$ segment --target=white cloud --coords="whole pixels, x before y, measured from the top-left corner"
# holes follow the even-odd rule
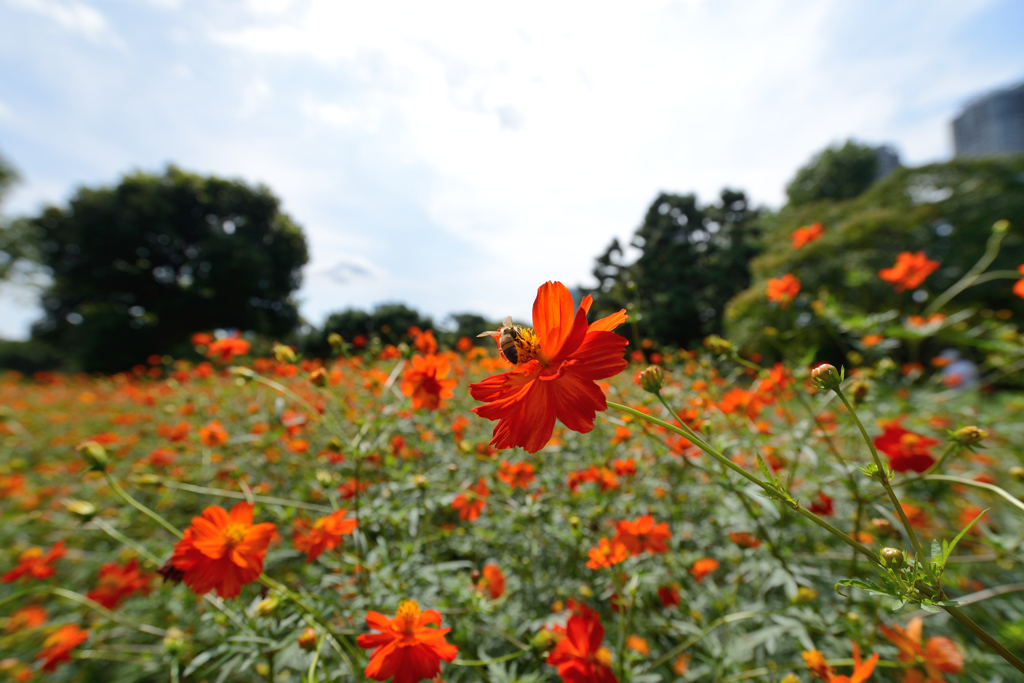
[[[117,42],[104,15],[92,6],[78,0],[6,0],[9,5],[39,14],[54,22],[70,32],[81,34],[90,41],[98,43],[107,42]]]

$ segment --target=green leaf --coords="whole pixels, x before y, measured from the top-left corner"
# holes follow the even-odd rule
[[[943,543],[942,566],[944,567],[952,551],[963,537],[982,516],[988,512],[987,508],[978,515],[953,539],[952,543],[947,545],[945,541]]]

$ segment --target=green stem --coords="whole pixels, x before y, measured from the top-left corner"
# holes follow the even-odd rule
[[[882,462],[875,446],[866,429],[856,413],[855,409],[840,387],[836,387],[834,390],[847,409],[859,430],[869,449],[878,471],[877,480],[881,483],[895,510],[899,516],[914,549],[915,555],[918,562],[923,562],[925,556],[921,544],[896,495],[886,474],[889,470]]]
[[[957,607],[947,606],[943,608],[948,613],[962,625],[1021,672],[1024,673],[1024,662],[1004,647],[983,629],[973,621]]]
[[[244,493],[233,491],[189,484],[166,478],[159,478],[157,481],[159,485],[175,489],[216,496],[243,500],[248,498]],[[303,509],[319,512],[328,513],[334,512],[334,508],[326,506],[283,498],[255,495],[251,495],[252,500],[266,504]],[[139,483],[146,483],[142,479]]]
[[[953,298],[961,292],[977,283],[979,277],[998,255],[1002,241],[1008,232],[1006,229],[998,230],[993,225],[993,231],[987,242],[985,252],[979,260],[961,279],[940,295],[925,309],[924,314],[926,316],[938,311]],[[1017,273],[1018,279],[1021,274]]]
[[[990,491],[1000,496],[1019,509],[1024,510],[1024,503],[1000,487],[990,484],[969,479],[947,475],[928,475],[925,479],[929,481],[948,481],[969,486],[980,488]]]
[[[179,539],[183,537],[183,533],[158,514],[153,511],[138,501],[121,488],[109,471],[104,470],[103,474],[111,487],[122,499],[137,510],[141,512],[155,521],[161,526]]]
[[[954,452],[958,452],[958,448],[959,444],[954,441],[949,443],[938,460],[931,465],[920,477],[924,478],[938,470],[939,470],[944,463]]]
[[[673,659],[695,644],[719,626],[737,621],[758,617],[764,614],[760,612],[738,612],[723,616],[717,619],[710,624],[699,634],[694,636],[688,640],[677,646],[655,661],[640,670],[639,673],[643,673],[654,670]]]
[[[786,504],[803,517],[827,531],[846,544],[860,552],[877,565],[881,566],[880,559],[876,553],[811,512],[794,502],[783,500],[775,488],[747,472],[705,442],[683,423],[669,407],[669,411],[684,427],[679,427],[624,405],[608,401],[607,406],[625,412],[687,438],[709,455],[728,468],[764,490],[769,496]]]
[[[515,659],[529,652],[521,650],[516,652],[493,659],[487,660],[471,660],[455,659],[450,663],[457,666],[466,666],[477,667],[488,666],[492,664],[501,663]]]

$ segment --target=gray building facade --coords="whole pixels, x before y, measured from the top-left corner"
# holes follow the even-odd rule
[[[958,157],[972,157],[1024,153],[1024,83],[1012,87],[992,92],[970,103],[953,121],[954,154]]]

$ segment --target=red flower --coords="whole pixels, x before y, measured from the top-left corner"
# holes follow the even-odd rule
[[[403,394],[412,398],[413,409],[427,408],[429,410],[436,410],[443,406],[445,400],[453,398],[454,394],[453,390],[457,383],[456,379],[447,379],[451,369],[448,359],[438,355],[421,356],[417,355],[412,357],[409,367],[405,371],[400,388]],[[432,338],[432,333],[428,331]]]
[[[234,357],[247,354],[250,350],[250,342],[236,337],[228,337],[211,342],[207,347],[207,356],[225,363],[231,361]]]
[[[666,522],[655,525],[652,515],[644,515],[633,521],[621,521],[617,523],[615,536],[611,543],[624,545],[631,554],[636,555],[646,551],[654,554],[667,552],[668,548],[665,542],[672,537]]]
[[[741,547],[748,548],[757,548],[760,544],[759,539],[750,532],[729,532],[729,537],[732,542]]]
[[[11,614],[4,629],[6,633],[13,633],[21,630],[37,628],[47,621],[47,611],[41,606],[35,605],[31,605],[18,610]]]
[[[780,278],[772,278],[768,280],[766,293],[767,297],[770,301],[778,302],[782,308],[786,308],[801,290],[801,284],[799,279],[790,273],[786,273]]]
[[[888,627],[883,625],[878,628],[899,650],[898,659],[903,663],[919,666],[923,664],[928,679],[922,678],[919,669],[912,668],[905,671],[903,679],[904,683],[943,683],[944,679],[942,673],[961,673],[964,669],[964,661],[957,645],[947,638],[937,636],[930,638],[922,647],[922,636],[923,620],[919,617],[915,617],[908,624],[906,630],[898,626]]]
[[[1019,297],[1024,298],[1024,276],[1013,285],[1012,292]],[[1018,271],[1024,274],[1024,263],[1018,267]]]
[[[915,253],[905,252],[898,254],[896,263],[893,267],[881,269],[878,273],[881,279],[896,286],[896,292],[902,292],[908,289],[914,289],[921,285],[927,277],[939,267],[939,262],[928,259],[923,250]]]
[[[359,482],[354,478],[349,478],[347,481],[338,486],[338,492],[341,494],[341,498],[346,500],[354,498],[359,493],[369,488],[369,483],[365,482]]]
[[[136,560],[132,559],[129,563],[123,566],[116,563],[107,563],[100,568],[97,588],[87,594],[87,597],[99,603],[108,609],[114,609],[120,601],[136,592],[142,592],[145,596],[149,593],[150,576],[140,571]]]
[[[810,504],[809,509],[811,513],[827,516],[832,516],[834,513],[834,508],[833,499],[822,492],[817,493],[817,500],[815,500]]]
[[[480,514],[486,505],[486,498],[490,495],[485,479],[481,478],[476,484],[470,487],[464,492],[460,494],[452,501],[451,506],[455,509],[459,511],[459,519],[465,521],[472,521],[478,518]]]
[[[230,599],[240,594],[241,587],[256,580],[262,571],[266,549],[276,532],[273,524],[265,523],[253,525],[253,505],[246,502],[239,502],[229,513],[219,506],[208,506],[199,517],[195,517],[183,537],[175,546],[170,562],[175,569],[183,573],[182,580],[199,596],[214,589],[221,598]]]
[[[24,577],[41,580],[51,577],[56,573],[51,564],[66,553],[65,544],[63,540],[54,544],[49,551],[44,554],[42,548],[35,546],[29,548],[20,553],[18,566],[0,577],[0,581],[8,583]]]
[[[712,558],[702,558],[695,561],[689,570],[695,581],[699,583],[709,574],[719,568],[719,562]]]
[[[586,433],[592,430],[596,412],[607,408],[605,396],[594,381],[615,376],[627,366],[622,351],[628,341],[611,331],[627,318],[624,310],[590,324],[585,319],[593,298],[586,296],[574,315],[572,297],[567,288],[559,282],[548,282],[540,287],[533,308],[534,329],[517,327],[517,363],[513,369],[469,386],[473,399],[486,402],[472,411],[489,420],[497,420],[491,444],[499,449],[519,446],[532,453],[544,447],[551,438],[556,418],[571,430]]]
[[[224,443],[228,440],[228,434],[219,421],[214,420],[199,429],[200,440],[203,445],[210,447],[215,447]]]
[[[482,569],[482,577],[477,586],[479,590],[486,590],[492,600],[497,600],[504,594],[505,588],[505,578],[503,573],[497,565],[489,564]]]
[[[824,234],[823,226],[819,221],[811,225],[800,227],[791,234],[791,243],[794,250],[798,249],[807,244],[817,240]]]
[[[368,627],[381,633],[365,634],[358,637],[357,642],[360,647],[374,650],[364,672],[367,677],[379,681],[394,677],[393,683],[415,683],[421,680],[433,678],[440,673],[440,659],[451,662],[458,653],[457,647],[446,642],[444,636],[451,630],[447,628],[427,628],[428,623],[440,626],[441,618],[439,613],[433,610],[422,612],[416,602],[409,600],[400,604],[395,617],[391,618],[374,611],[368,612],[366,619]]]
[[[526,490],[535,479],[534,468],[532,464],[528,463],[523,463],[509,464],[508,460],[503,460],[499,466],[498,477],[499,479],[509,485],[512,489],[519,488]]]
[[[635,461],[631,458],[625,459],[616,459],[612,464],[615,474],[619,476],[631,476],[636,474],[637,470]]]
[[[681,601],[679,590],[677,585],[661,586],[657,590],[658,596],[664,608],[670,608],[679,605]]]
[[[73,624],[61,627],[48,636],[43,643],[41,650],[35,658],[43,660],[42,670],[48,672],[54,671],[60,663],[70,661],[70,651],[86,640],[89,635],[89,631],[85,631]]]
[[[874,446],[888,456],[892,469],[898,472],[912,471],[921,473],[927,470],[936,461],[930,452],[930,447],[939,443],[938,441],[906,430],[900,424],[902,417],[894,420],[881,423],[884,429],[883,433],[874,439]]]
[[[559,641],[546,660],[548,665],[556,667],[564,683],[618,683],[611,669],[611,652],[602,646],[604,630],[596,613],[591,612],[586,615],[574,615],[568,621],[563,638]]]
[[[588,553],[589,560],[586,565],[588,568],[595,569],[607,568],[625,561],[629,556],[629,551],[623,544],[610,541],[606,538],[601,538],[597,546],[592,547]]]
[[[341,543],[343,535],[350,534],[357,527],[357,521],[353,519],[345,519],[346,509],[341,509],[317,520],[310,529],[305,519],[296,523],[293,536],[293,541],[295,548],[307,554],[307,562],[313,562],[323,551],[333,549]]]

